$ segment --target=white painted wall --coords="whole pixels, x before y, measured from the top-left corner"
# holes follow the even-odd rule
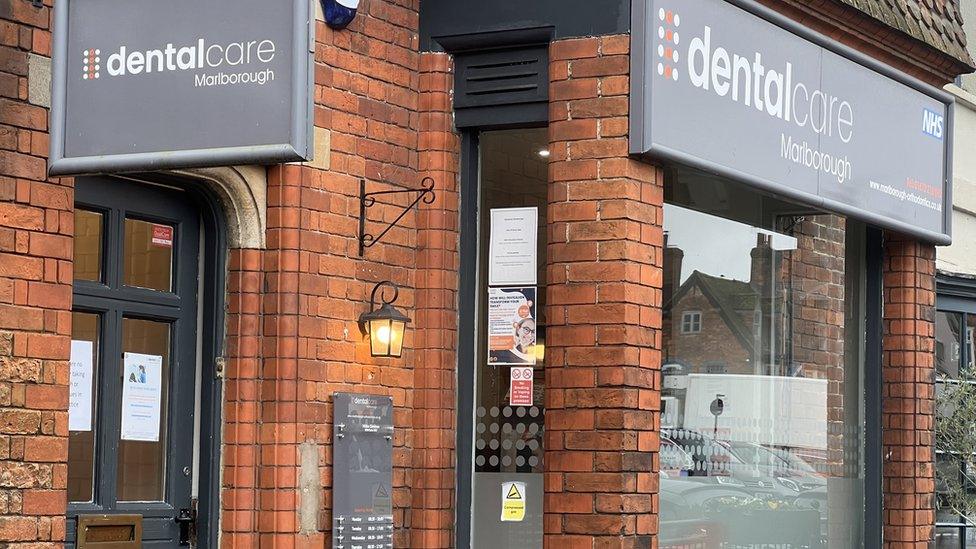
[[[957,274],[976,276],[976,95],[957,86],[951,85],[946,89],[957,97],[953,126],[954,139],[953,178],[953,242],[951,246],[937,248],[937,268],[941,271]],[[972,37],[976,41],[976,33]]]
[[[940,271],[955,274],[976,276],[976,75],[963,75],[956,85],[949,85],[945,89],[957,97],[953,126],[954,142],[953,153],[953,245],[937,248],[937,267]],[[970,52],[976,59],[976,0],[961,0],[961,8]]]

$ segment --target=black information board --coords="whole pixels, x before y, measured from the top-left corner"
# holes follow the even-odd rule
[[[333,532],[333,549],[393,549],[392,481],[393,406],[391,397],[348,393],[334,393]]]

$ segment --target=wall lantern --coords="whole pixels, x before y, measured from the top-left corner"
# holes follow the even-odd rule
[[[361,315],[359,319],[360,328],[364,336],[369,336],[371,356],[385,358],[401,358],[403,342],[406,325],[411,320],[392,305],[398,299],[399,287],[390,281],[384,281],[377,284],[371,292],[370,305],[370,311]],[[392,288],[393,292],[392,298],[388,300],[381,291],[380,295],[383,304],[378,310],[375,305],[377,292],[385,286]]]
[[[359,6],[360,0],[321,0],[325,21],[330,28],[337,30],[343,29],[350,24],[355,17]]]

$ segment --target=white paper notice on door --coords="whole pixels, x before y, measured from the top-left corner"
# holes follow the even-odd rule
[[[69,402],[69,431],[92,431],[93,360],[94,348],[93,341],[71,340]]]
[[[489,286],[523,285],[532,286],[537,285],[538,216],[538,207],[523,208],[491,209],[491,225],[489,249]]]
[[[133,353],[125,353],[124,357],[121,432],[121,440],[159,442],[162,392],[162,356]]]

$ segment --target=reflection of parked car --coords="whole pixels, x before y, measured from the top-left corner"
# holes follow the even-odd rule
[[[820,514],[810,507],[800,506],[793,501],[776,497],[758,498],[744,486],[706,482],[706,477],[689,477],[671,478],[663,477],[660,484],[660,547],[670,549],[693,547],[711,548],[731,545],[753,547],[762,546],[824,548],[823,539],[820,533]]]
[[[666,437],[662,437],[660,451],[660,471],[670,478],[683,476],[687,476],[689,471],[693,470],[694,466],[694,462],[692,458],[688,453],[672,440]]]
[[[735,456],[745,463],[756,467],[763,476],[774,478],[779,483],[797,493],[826,486],[826,479],[816,473],[812,467],[801,459],[786,450],[778,449],[771,449],[761,445],[743,442],[723,442]]]
[[[722,524],[706,516],[705,505],[710,501],[734,497],[750,498],[749,493],[738,487],[715,484],[707,484],[684,477],[678,478],[670,478],[663,476],[660,483],[660,530],[660,548],[710,547],[719,547],[722,540],[723,530]]]
[[[716,440],[695,431],[684,429],[662,429],[662,438],[667,438],[679,447],[692,458],[692,467],[687,476],[731,476],[731,467],[742,465],[729,451]]]
[[[791,470],[788,462],[782,459],[773,451],[755,444],[717,440],[696,431],[684,429],[662,429],[662,470],[670,476],[687,476],[702,482],[741,486],[757,497],[773,497],[791,499],[800,492],[825,485],[825,481],[815,475],[811,476],[804,470],[798,471],[799,478],[794,478],[786,472]],[[692,466],[686,474],[675,475],[665,468],[664,451],[673,452],[672,444],[692,459]]]

